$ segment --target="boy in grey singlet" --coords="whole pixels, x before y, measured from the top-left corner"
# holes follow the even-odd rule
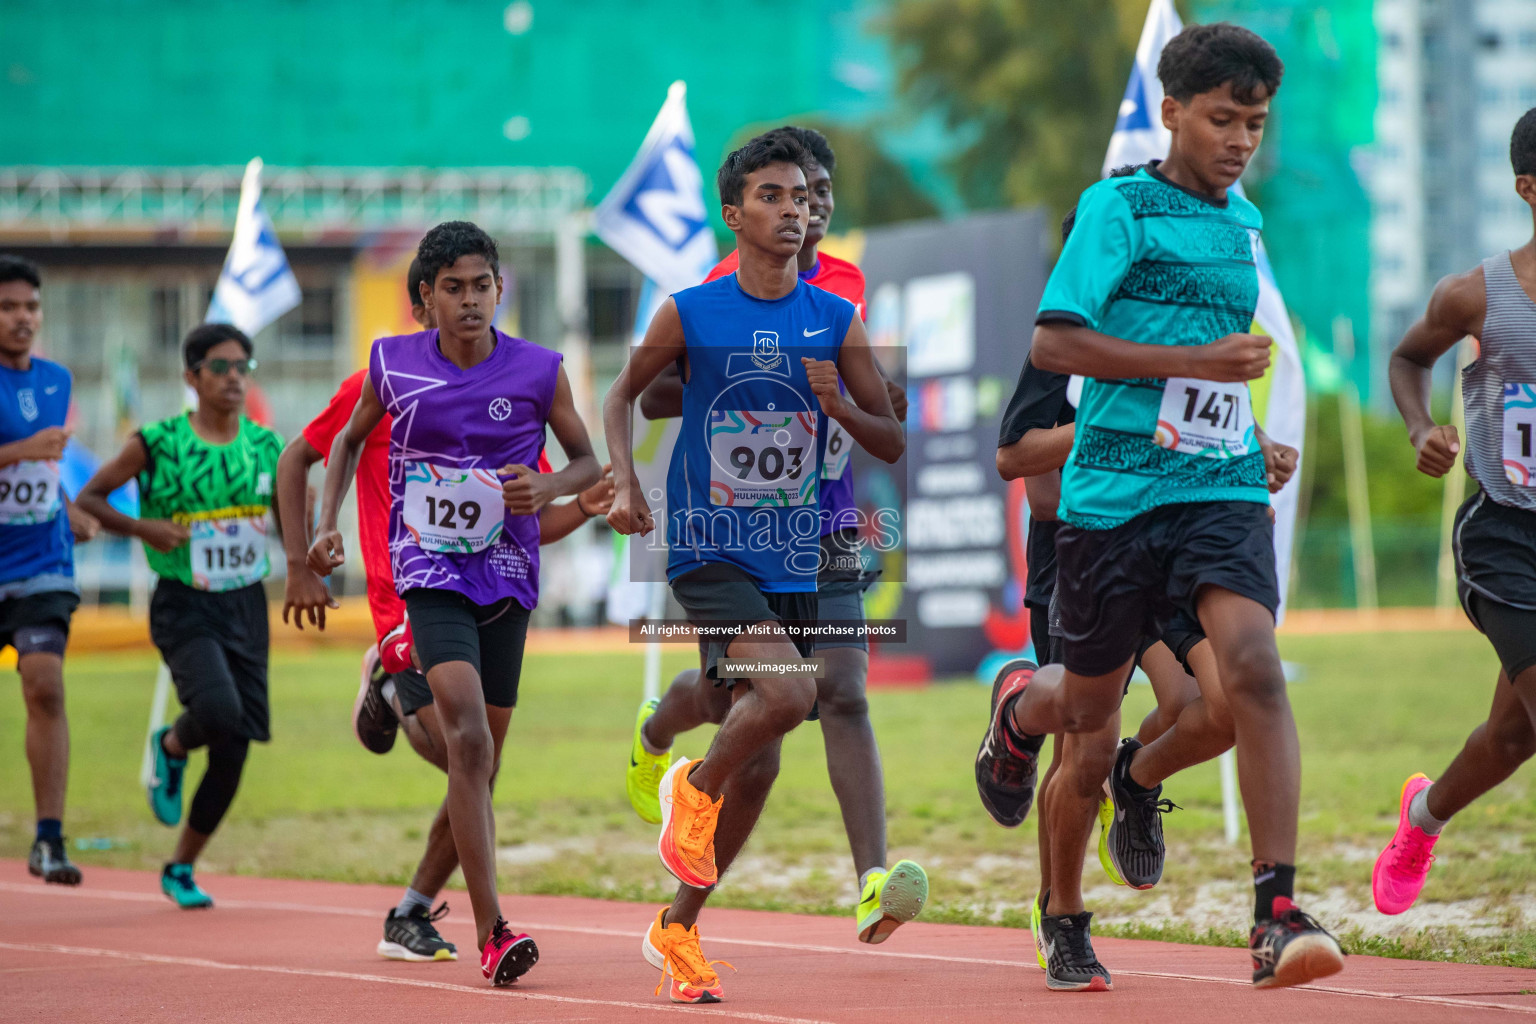
[[[1462,372],[1467,431],[1464,465],[1479,488],[1457,513],[1454,532],[1459,594],[1466,614],[1491,642],[1502,664],[1490,713],[1436,782],[1417,772],[1406,780],[1400,795],[1400,821],[1393,839],[1378,858],[1373,875],[1373,896],[1382,914],[1399,914],[1411,907],[1424,886],[1440,831],[1452,816],[1510,776],[1536,752],[1536,442],[1536,241],[1536,237],[1517,249],[1489,257],[1478,266],[1438,282],[1423,318],[1411,327],[1392,356],[1389,373],[1392,391],[1417,453],[1417,469],[1435,478],[1451,471],[1463,444],[1454,426],[1435,424],[1429,406],[1432,366],[1465,336],[1478,339],[1478,358]],[[1514,128],[1510,149],[1516,191],[1536,215],[1536,108],[1525,112]]]

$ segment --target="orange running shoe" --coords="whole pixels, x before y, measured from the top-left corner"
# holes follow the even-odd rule
[[[671,983],[669,997],[673,1003],[715,1003],[723,1000],[723,986],[712,965],[721,963],[735,971],[734,966],[724,961],[707,961],[700,948],[697,926],[687,929],[676,923],[663,927],[662,922],[667,908],[663,908],[652,923],[642,944],[642,952],[649,963],[664,973],[656,989],[657,996],[670,978]]]
[[[718,880],[713,839],[723,798],[712,801],[688,781],[689,771],[702,760],[680,760],[664,774],[659,790],[662,825],[658,845],[660,859],[667,870],[683,884],[700,889],[711,889]]]

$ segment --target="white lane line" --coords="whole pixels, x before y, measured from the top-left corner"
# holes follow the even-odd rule
[[[710,945],[736,945],[798,952],[838,954],[960,964],[1039,969],[1035,960],[1012,960],[868,949],[735,938],[711,934],[708,939]],[[1499,1010],[1536,1016],[1536,1006],[1500,1003],[1454,996],[1402,994],[1313,983],[1294,990],[1360,998]],[[162,902],[164,897],[142,892],[111,890],[43,888],[37,885],[0,882],[0,891],[37,895],[102,899],[135,902]],[[376,913],[365,909],[283,902],[243,900],[218,900],[219,907],[374,918]],[[539,930],[611,938],[634,939],[640,935],[640,928],[625,930],[533,922],[518,918],[519,926],[534,932]],[[1248,987],[1250,982],[1244,979],[1179,973],[1115,969],[1114,974],[1135,977]],[[467,926],[470,922],[452,922]]]
[[[512,988],[499,989],[352,972],[255,964],[230,963],[206,959],[42,943],[13,943],[0,941],[0,948],[14,951],[112,958],[135,962],[243,972],[253,972],[376,983],[485,996],[665,1012],[703,1013],[771,1024],[832,1024],[832,1022],[747,1012],[723,1006],[719,1011],[705,1006],[647,1003],[562,996],[522,991]]]

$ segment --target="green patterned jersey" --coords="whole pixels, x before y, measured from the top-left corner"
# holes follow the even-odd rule
[[[273,501],[276,466],[284,442],[278,434],[242,417],[236,438],[223,446],[208,443],[191,426],[189,412],[144,426],[139,433],[147,454],[147,466],[138,478],[141,519],[171,519],[192,529],[191,541],[165,554],[145,546],[149,565],[155,573],[203,590],[223,591],[251,584],[266,576],[269,564],[266,542],[269,509]]]
[[[1254,247],[1263,222],[1257,208],[1233,191],[1222,204],[1181,188],[1146,166],[1132,176],[1102,180],[1082,193],[1074,226],[1041,299],[1038,322],[1073,322],[1141,345],[1206,345],[1228,334],[1251,331],[1259,290]],[[1083,529],[1108,529],[1162,505],[1235,500],[1268,503],[1262,454],[1257,444],[1247,385],[1184,379],[1088,379],[1079,404],[1074,447],[1063,470],[1060,518]]]

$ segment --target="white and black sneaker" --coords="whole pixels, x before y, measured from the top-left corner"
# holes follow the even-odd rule
[[[1255,988],[1288,987],[1307,983],[1342,971],[1344,955],[1336,939],[1309,915],[1301,911],[1289,898],[1277,897],[1272,902],[1274,917],[1255,926],[1250,935],[1250,950],[1253,966],[1253,984]]]
[[[1109,855],[1125,884],[1137,890],[1150,889],[1160,881],[1166,857],[1161,815],[1178,807],[1171,800],[1160,799],[1163,787],[1139,791],[1129,777],[1129,769],[1135,753],[1143,745],[1133,737],[1122,740],[1109,780],[1109,786],[1114,807],[1114,816],[1108,830],[1107,847]]]
[[[32,846],[28,860],[28,870],[31,875],[41,878],[48,883],[76,886],[82,882],[81,870],[69,860],[63,838],[37,838]]]
[[[1046,982],[1049,989],[1056,991],[1111,991],[1113,986],[1110,973],[1098,960],[1092,947],[1090,932],[1091,912],[1085,911],[1076,915],[1041,915],[1039,940],[1046,962]]]
[[[416,962],[437,961],[452,961],[457,959],[456,947],[442,938],[433,923],[448,914],[448,907],[445,901],[429,914],[425,907],[415,906],[407,915],[401,916],[393,907],[387,914],[384,925],[384,937],[377,946],[377,954],[388,959]]]

